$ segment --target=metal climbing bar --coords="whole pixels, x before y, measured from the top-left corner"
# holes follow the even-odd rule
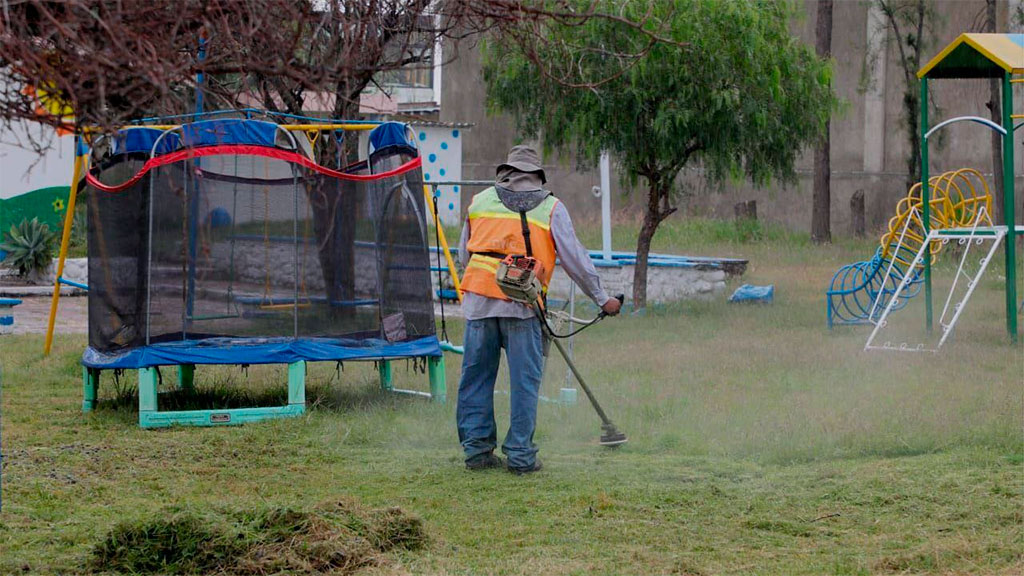
[[[934,230],[929,233],[928,241],[946,244],[954,238],[964,250],[939,319],[939,324],[942,332],[938,343],[933,347],[923,343],[912,344],[905,342],[896,343],[887,340],[877,345],[876,340],[888,325],[890,316],[899,303],[901,295],[907,286],[906,277],[898,286],[895,294],[877,321],[865,345],[864,350],[877,350],[923,352],[937,353],[950,337],[1001,242],[1009,230],[1004,226],[976,226],[965,229]],[[965,268],[972,253],[971,248],[987,241],[992,243],[979,261],[978,269],[972,274],[965,273]],[[911,264],[918,265],[924,262],[926,245],[922,245]],[[966,282],[966,290],[954,301],[962,277]]]

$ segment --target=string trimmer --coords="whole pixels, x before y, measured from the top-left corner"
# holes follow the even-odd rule
[[[595,319],[569,334],[556,334],[548,323],[540,304],[541,286],[539,279],[541,265],[539,261],[529,256],[508,256],[500,263],[496,275],[496,281],[502,292],[512,300],[531,306],[554,345],[562,356],[602,422],[602,432],[599,442],[602,446],[615,447],[627,442],[627,436],[618,429],[605,412],[559,340],[571,336],[603,319],[607,314],[602,310]],[[624,300],[624,295],[617,295],[620,305]]]

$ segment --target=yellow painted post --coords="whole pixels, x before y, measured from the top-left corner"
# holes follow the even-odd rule
[[[48,356],[51,351],[61,286],[60,279],[63,274],[70,238],[76,202],[78,184],[81,179],[85,156],[80,154],[80,141],[77,135],[74,142],[75,156],[72,180],[62,234],[61,244],[52,298],[47,330],[44,347],[44,356]]]
[[[280,128],[291,131],[304,131],[317,130],[315,131],[332,130],[359,131],[368,131],[378,127],[378,124],[358,124],[343,123],[339,124],[281,124]]]
[[[444,230],[439,221],[439,216],[434,210],[432,194],[430,186],[425,184],[423,188],[427,206],[431,213],[438,232],[440,243],[445,256],[457,295],[460,302],[462,301],[463,297],[460,280],[458,274],[445,234]]]

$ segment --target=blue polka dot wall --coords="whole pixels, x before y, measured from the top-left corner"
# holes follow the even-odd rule
[[[449,127],[429,126],[419,126],[416,130],[420,155],[424,159],[423,170],[423,178],[425,182],[458,181],[462,179],[462,155],[460,131]],[[436,192],[441,220],[447,224],[456,224],[460,221],[461,191],[458,185],[437,186]]]

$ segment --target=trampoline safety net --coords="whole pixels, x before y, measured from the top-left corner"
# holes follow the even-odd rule
[[[125,129],[94,147],[88,179],[89,343],[86,365],[125,367],[170,363],[187,355],[124,359],[135,349],[203,350],[194,363],[241,363],[437,355],[420,159],[411,145],[378,149],[369,161],[338,172],[315,163],[307,139],[270,122],[233,119],[198,122],[167,131],[145,128]],[[242,346],[287,344],[285,356],[265,353],[239,355]],[[216,354],[230,347],[233,355]]]

